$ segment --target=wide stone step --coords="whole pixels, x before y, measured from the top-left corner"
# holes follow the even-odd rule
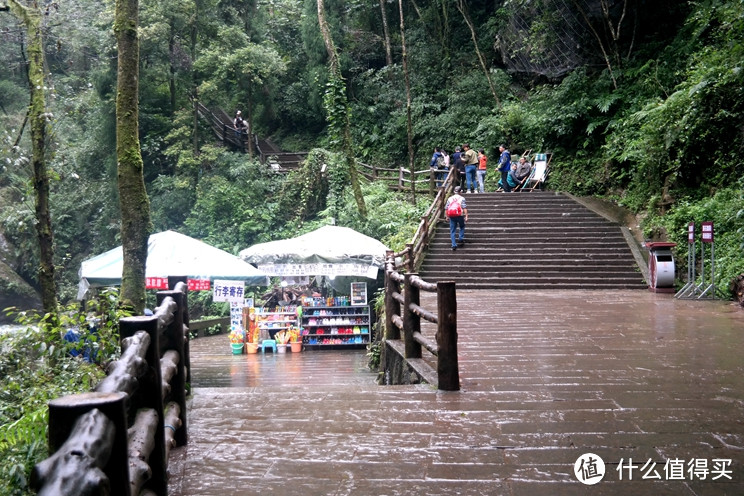
[[[566,281],[576,279],[585,280],[589,278],[620,280],[633,282],[642,280],[640,273],[624,270],[608,270],[604,269],[586,270],[521,270],[517,268],[496,270],[485,275],[481,272],[468,271],[464,268],[460,271],[427,271],[427,281],[438,280],[444,280],[450,278],[465,280],[466,279],[478,280],[485,279],[496,279],[513,282],[527,279],[554,280]]]
[[[540,231],[547,232],[571,232],[585,230],[597,230],[612,231],[613,228],[606,223],[600,220],[583,221],[571,220],[562,217],[557,219],[527,219],[507,218],[501,219],[497,218],[489,219],[470,216],[466,225],[466,231],[469,229],[477,229],[498,231],[513,230],[522,230],[526,232]],[[445,223],[436,226],[437,230],[449,231],[449,223]],[[619,228],[614,227],[615,231],[620,232]]]
[[[575,249],[579,250],[593,248],[622,248],[627,249],[627,245],[622,237],[618,239],[614,238],[584,240],[571,238],[562,240],[533,241],[529,240],[515,240],[508,237],[498,238],[477,237],[473,236],[466,236],[466,246],[475,248],[500,247],[510,246],[521,247],[531,252],[548,251],[556,247],[570,249]],[[440,245],[452,245],[448,235],[445,239],[438,239],[431,244],[432,249]]]
[[[627,271],[623,273],[609,273],[605,271],[584,272],[578,271],[564,273],[551,271],[517,271],[501,273],[495,272],[486,274],[466,271],[462,270],[445,273],[432,272],[421,278],[428,282],[446,281],[465,282],[498,282],[504,284],[511,284],[528,281],[541,281],[553,284],[560,283],[576,283],[621,281],[634,284],[643,284],[643,279],[640,273],[633,271]]]
[[[456,288],[472,290],[480,289],[497,290],[588,290],[606,290],[610,292],[617,289],[647,289],[647,287],[643,282],[637,283],[629,283],[613,281],[599,282],[601,281],[568,282],[562,281],[558,282],[548,281],[531,281],[523,280],[519,282],[510,283],[499,281],[463,282],[456,282]]]
[[[605,271],[585,272],[576,271],[564,273],[551,271],[535,272],[526,271],[522,272],[516,271],[509,273],[503,273],[495,272],[486,274],[462,271],[453,271],[447,274],[434,272],[421,278],[428,282],[446,281],[465,282],[497,282],[505,284],[510,284],[528,281],[542,281],[554,284],[559,283],[580,283],[595,282],[622,281],[626,283],[643,283],[643,279],[640,273],[632,271],[628,271],[624,273],[609,273]]]
[[[636,271],[637,267],[633,258],[624,256],[610,257],[605,257],[601,259],[591,258],[542,257],[538,258],[528,258],[506,257],[492,255],[491,257],[463,258],[465,257],[433,259],[422,264],[421,271],[447,269],[455,271],[461,266],[480,267],[484,272],[495,271],[504,266],[499,263],[505,261],[516,266],[535,267],[576,267],[582,265],[608,267],[627,267]]]
[[[518,273],[529,274],[538,271],[574,272],[587,271],[640,274],[637,267],[632,259],[601,260],[572,260],[562,264],[560,260],[524,260],[520,263],[512,258],[509,265],[501,264],[496,262],[490,263],[481,259],[477,260],[451,261],[451,263],[436,261],[422,265],[420,274],[445,274],[450,273],[455,274],[475,272],[486,276],[490,274],[497,274],[506,271],[512,271]]]
[[[624,254],[631,256],[627,249],[619,245],[611,246],[590,246],[578,245],[574,246],[557,243],[551,246],[531,247],[516,244],[486,245],[479,245],[470,243],[458,249],[457,257],[464,257],[477,254],[497,254],[502,258],[524,259],[560,255],[572,255],[576,258],[591,258],[597,255]],[[429,256],[444,255],[451,251],[451,243],[439,243],[432,245],[429,251]]]
[[[539,272],[572,273],[578,272],[615,273],[626,273],[630,272],[637,273],[634,266],[627,261],[621,260],[616,263],[598,263],[594,261],[590,263],[575,262],[562,264],[556,263],[537,263],[533,261],[529,263],[521,263],[513,261],[506,263],[495,262],[490,264],[481,262],[476,264],[466,260],[457,265],[440,263],[422,266],[422,272],[425,271],[429,274],[442,274],[453,273],[462,274],[467,273],[480,274],[512,272],[526,274],[533,274]]]
[[[465,250],[482,250],[491,248],[496,249],[511,247],[518,250],[523,249],[529,252],[539,253],[544,250],[549,251],[553,248],[564,248],[574,250],[580,252],[586,249],[618,248],[627,250],[627,245],[624,239],[616,239],[612,238],[585,240],[580,239],[567,241],[565,240],[552,240],[544,242],[537,242],[527,239],[513,239],[508,237],[482,237],[466,236]],[[445,237],[443,236],[429,244],[430,249],[443,248],[449,248],[452,243],[449,236]]]
[[[466,195],[470,220],[466,228],[466,244],[454,252],[450,249],[449,224],[445,219],[437,226],[420,272],[421,278],[430,282],[454,280],[461,289],[530,289],[541,288],[570,289],[611,289],[624,288],[641,289],[647,287],[620,227],[574,201],[560,194],[543,192],[532,195],[499,193]]]

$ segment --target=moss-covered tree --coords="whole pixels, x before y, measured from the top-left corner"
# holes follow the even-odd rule
[[[143,164],[138,134],[139,53],[138,24],[138,0],[116,0],[114,31],[117,40],[118,58],[116,107],[116,139],[117,169],[121,215],[121,230],[123,257],[123,267],[120,303],[138,313],[145,309],[145,267],[147,256],[147,245],[151,227],[149,201],[144,183]]]
[[[47,149],[46,145],[49,132],[48,115],[45,98],[44,61],[42,26],[43,13],[35,3],[27,6],[16,0],[9,0],[9,8],[23,23],[28,37],[27,54],[28,58],[26,70],[30,94],[28,113],[31,137],[31,163],[33,171],[33,187],[35,195],[35,224],[40,252],[40,259],[38,275],[44,311],[56,322],[57,306],[57,295],[54,276],[55,270],[54,265],[53,234],[49,203],[50,187],[46,161]]]
[[[364,218],[367,214],[365,202],[359,182],[351,142],[351,133],[350,110],[346,94],[346,90],[341,70],[338,56],[325,15],[324,0],[317,0],[318,19],[321,33],[327,50],[330,76],[330,80],[327,86],[324,99],[329,125],[329,132],[332,144],[336,144],[341,150],[344,155],[349,178],[360,215]]]

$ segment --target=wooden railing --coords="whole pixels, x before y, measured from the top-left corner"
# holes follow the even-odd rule
[[[199,115],[208,121],[213,132],[217,140],[230,145],[235,148],[246,150],[248,142],[248,133],[242,132],[239,137],[235,130],[232,119],[223,111],[214,112],[199,102],[196,102],[196,108]]]
[[[437,183],[436,172],[430,169],[410,172],[411,170],[403,167],[391,168],[386,168],[370,165],[357,161],[358,173],[370,181],[383,181],[389,184],[390,189],[402,192],[414,190],[423,192],[427,190],[433,196],[437,190]],[[241,134],[239,138],[235,131],[232,120],[223,110],[212,111],[201,103],[196,101],[196,108],[199,115],[208,121],[217,140],[242,150],[247,150],[249,136],[245,133]],[[255,135],[251,135],[252,144],[261,163],[267,163],[275,170],[279,172],[287,172],[298,168],[302,162],[307,156],[307,152],[283,152],[270,146]]]
[[[428,209],[421,218],[419,225],[413,237],[411,242],[406,244],[406,248],[400,252],[395,254],[396,265],[396,269],[403,268],[408,272],[416,272],[420,267],[432,236],[436,230],[438,222],[445,219],[444,212],[444,208],[447,198],[453,193],[458,177],[458,173],[456,169],[451,169],[445,179],[441,188],[438,188],[435,197]]]
[[[422,349],[425,349],[437,358],[436,377],[437,389],[451,391],[459,390],[459,371],[457,351],[457,311],[455,282],[427,283],[415,273],[402,274],[395,270],[395,254],[388,250],[386,258],[385,289],[385,345],[391,347],[383,363],[385,377],[391,378],[401,375],[390,369],[398,366],[389,357],[391,353],[402,348],[395,345],[395,341],[399,341],[403,332],[403,358],[409,362],[422,358]],[[437,293],[436,313],[424,309],[420,303],[420,290]],[[436,342],[432,342],[421,334],[421,318],[437,325]],[[392,378],[390,383],[397,383]]]
[[[174,290],[158,292],[154,315],[120,319],[121,357],[109,367],[108,375],[95,387],[94,392],[65,396],[49,402],[49,451],[51,456],[36,465],[32,471],[31,484],[40,495],[68,496],[85,494],[136,495],[167,495],[167,464],[170,448],[187,444],[186,401],[189,363],[187,285],[178,281]]]
[[[411,173],[410,169],[401,167],[395,168],[386,168],[370,165],[357,161],[358,172],[363,177],[371,181],[382,181],[388,183],[390,189],[401,192],[411,191],[412,190],[423,192],[428,191],[429,194],[434,195],[437,190],[437,172],[431,169],[416,171]],[[447,171],[440,171],[441,174],[447,174]]]
[[[444,206],[447,198],[454,188],[458,173],[454,168],[449,173],[430,206],[422,217],[418,228],[412,240],[403,251],[396,253],[388,251],[386,255],[385,282],[385,336],[387,344],[395,347],[394,341],[400,340],[403,332],[403,357],[409,361],[422,358],[422,347],[437,358],[437,388],[443,390],[459,390],[459,370],[457,354],[457,317],[456,290],[454,282],[439,282],[435,284],[424,281],[416,274],[430,241],[437,227],[437,223],[444,218]],[[420,306],[420,290],[437,293],[437,306],[435,312],[428,311]],[[421,333],[421,318],[437,325],[436,343],[427,340]],[[389,377],[396,376],[389,370],[385,370],[385,375]],[[390,361],[382,367],[393,366]]]

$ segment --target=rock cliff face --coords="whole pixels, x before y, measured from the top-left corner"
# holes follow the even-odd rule
[[[21,310],[41,309],[41,302],[40,297],[35,289],[20,277],[5,260],[8,246],[6,241],[0,233],[0,324],[12,323],[12,316],[9,318],[3,310],[8,307],[16,307]]]

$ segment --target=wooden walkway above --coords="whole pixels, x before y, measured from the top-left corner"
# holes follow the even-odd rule
[[[253,140],[253,147],[260,161],[269,164],[275,171],[284,172],[297,168],[307,155],[307,152],[285,152],[268,139],[259,137],[251,133],[244,133],[239,137],[233,125],[233,119],[223,109],[210,109],[197,101],[197,110],[200,116],[208,122],[214,135],[217,140],[234,149],[245,152],[249,150],[249,140]]]

